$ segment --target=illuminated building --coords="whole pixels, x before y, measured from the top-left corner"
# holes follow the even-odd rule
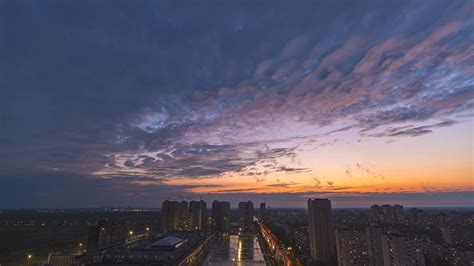
[[[353,229],[336,229],[335,232],[336,245],[338,266],[361,265],[369,265],[369,259],[367,242],[367,236],[365,231],[361,231]]]
[[[381,245],[382,228],[378,226],[370,226],[372,227],[367,227],[365,228],[367,239],[368,253],[369,257],[370,265],[383,265],[383,257]]]
[[[383,234],[381,238],[382,250],[384,266],[406,265],[410,265],[425,266],[425,261],[422,246],[420,239],[397,234]]]

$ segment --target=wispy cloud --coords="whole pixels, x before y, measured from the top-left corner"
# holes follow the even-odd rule
[[[447,127],[453,125],[458,122],[452,120],[445,121],[434,124],[423,126],[411,126],[395,127],[391,127],[387,128],[384,132],[375,133],[368,135],[374,137],[403,137],[405,136],[410,137],[414,137],[419,136],[433,132],[434,129],[443,127]]]

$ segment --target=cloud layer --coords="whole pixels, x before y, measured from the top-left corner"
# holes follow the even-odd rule
[[[44,173],[80,176],[100,180],[118,180],[130,184],[139,184],[137,191],[155,186],[158,192],[171,180],[191,178],[196,179],[233,175],[261,182],[269,175],[312,172],[310,168],[299,164],[299,155],[342,141],[378,138],[391,142],[402,138],[421,137],[438,129],[461,123],[472,123],[474,99],[474,6],[471,1],[390,2],[386,3],[341,1],[286,3],[236,4],[223,5],[217,1],[185,6],[170,2],[78,1],[60,3],[49,1],[38,3],[0,1],[0,103],[2,132],[0,136],[1,169],[9,176],[38,173],[38,183]],[[361,164],[346,170],[348,177],[356,170],[378,179],[384,177]],[[273,186],[291,187],[293,183],[285,182]],[[339,140],[338,134],[347,134],[349,138]],[[180,191],[189,192],[189,188],[183,185]]]

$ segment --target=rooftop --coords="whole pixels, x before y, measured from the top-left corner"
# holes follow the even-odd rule
[[[150,239],[142,240],[134,244],[130,247],[124,247],[121,249],[112,250],[104,254],[99,264],[114,264],[141,265],[145,263],[159,264],[166,263],[171,264],[179,262],[183,259],[206,240],[205,236],[198,234],[172,234]]]
[[[151,244],[151,247],[177,247],[184,242],[186,241],[176,236],[168,236],[161,239],[157,240]]]

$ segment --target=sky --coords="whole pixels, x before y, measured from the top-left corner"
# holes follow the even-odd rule
[[[474,206],[473,140],[474,92],[474,1],[235,1],[153,1],[149,0],[61,1],[0,0],[0,208],[33,208],[117,206],[159,207],[164,199],[230,200],[233,205],[242,200],[265,201],[272,207],[304,207],[308,198],[321,197],[330,198],[334,207],[367,207],[373,204],[402,204],[406,206]]]

